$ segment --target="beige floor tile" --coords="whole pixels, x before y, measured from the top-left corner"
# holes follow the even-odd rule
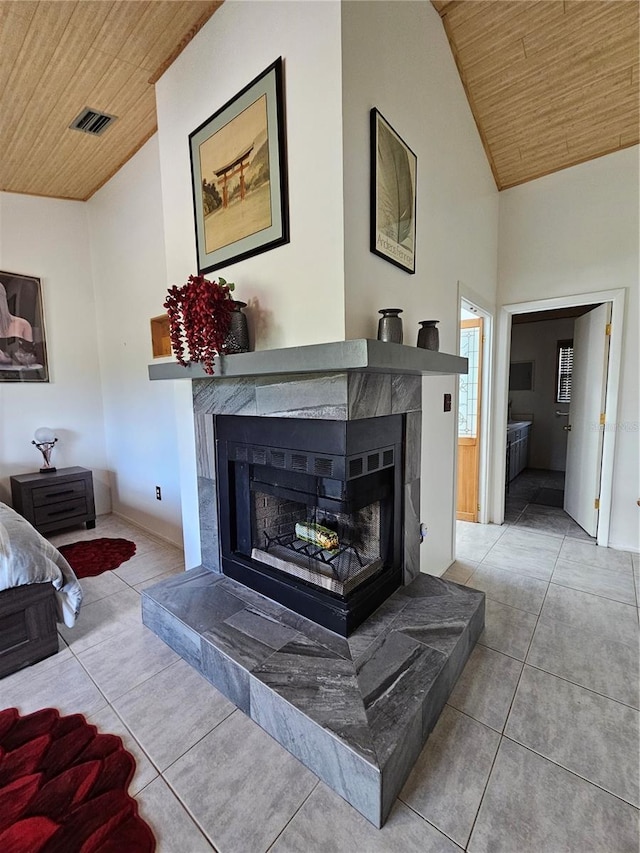
[[[523,530],[517,530],[511,527],[490,550],[482,561],[483,564],[544,580],[549,580],[553,571],[563,540],[558,538],[540,533]]]
[[[0,681],[0,708],[15,707],[24,715],[42,708],[51,707],[57,708],[63,714],[81,713],[87,715],[98,711],[107,705],[107,701],[78,661],[72,656],[36,672],[36,667],[28,668]]]
[[[156,853],[209,853],[215,850],[186,811],[183,805],[162,778],[158,777],[137,794],[136,798],[139,808],[140,816],[146,821],[153,832],[156,840]]]
[[[442,576],[445,579],[461,584],[466,584],[469,579],[478,566],[478,563],[468,560],[456,560],[447,570]]]
[[[164,777],[218,850],[227,851],[265,851],[277,838],[318,782],[316,777],[240,711],[236,711],[164,772]]]
[[[456,521],[456,555],[458,559],[480,562],[508,529],[508,525],[484,525],[467,522]]]
[[[108,571],[94,577],[83,578],[79,581],[83,591],[83,598],[82,605],[85,607],[94,602],[128,589],[128,585],[123,581],[112,571]]]
[[[468,848],[471,853],[581,853],[636,853],[638,846],[638,814],[635,808],[524,747],[503,738]]]
[[[527,658],[527,663],[620,702],[640,709],[640,657],[638,645],[617,642],[605,636],[542,617],[539,622]]]
[[[640,803],[640,766],[638,760],[640,753],[640,716],[636,710],[532,667],[525,666],[505,730],[505,735],[637,807]]]
[[[462,847],[467,843],[500,741],[500,735],[496,732],[447,705],[441,715],[401,792],[400,799]]]
[[[485,592],[486,596],[500,603],[535,614],[539,613],[542,608],[546,593],[549,585],[546,581],[492,567],[487,564],[481,564],[465,584],[470,587]]]
[[[631,605],[607,599],[600,596],[556,584],[552,582],[549,587],[541,613],[542,618],[549,618],[594,634],[637,647],[640,637],[640,630],[637,609]]]
[[[176,549],[166,549],[155,549],[142,554],[136,555],[116,569],[115,573],[131,587],[142,582],[171,570],[184,570],[184,554]]]
[[[174,575],[179,574],[185,569],[179,567],[168,571],[165,571],[161,574],[148,579],[135,585],[134,589],[139,592],[146,588],[154,585]]]
[[[564,541],[560,554],[561,559],[612,571],[630,572],[632,568],[632,555],[628,552],[615,550],[610,548],[604,548],[589,542],[585,542],[569,538]]]
[[[524,661],[533,635],[537,620],[536,615],[497,602],[487,596],[485,603],[485,628],[478,642],[482,645],[520,660]]]
[[[183,660],[179,660],[123,695],[113,703],[117,712],[160,770],[165,770],[235,710],[235,706],[229,701]]]
[[[179,656],[152,632],[143,625],[129,627],[118,635],[79,653],[78,658],[97,685],[107,698],[111,702],[178,660]]]
[[[71,629],[64,626],[59,626],[59,631],[74,653],[79,653],[112,637],[117,636],[125,629],[134,625],[141,624],[141,612],[140,599],[138,593],[132,589],[127,589],[82,607],[75,625]]]
[[[159,775],[157,770],[153,765],[137,741],[110,705],[89,716],[87,721],[96,726],[99,732],[111,734],[119,736],[122,740],[124,748],[132,755],[136,764],[136,769],[128,790],[129,795],[134,796],[143,788]]]
[[[485,647],[477,645],[470,657],[449,698],[450,705],[499,732],[503,729],[523,666],[521,662]]]
[[[436,829],[401,802],[397,801],[382,829],[377,829],[323,783],[320,782],[271,848],[269,853],[315,853],[321,851],[336,853],[411,853],[459,853],[459,848]]]
[[[630,605],[637,606],[634,580],[632,572],[610,570],[563,560],[558,560],[552,576],[553,583]]]

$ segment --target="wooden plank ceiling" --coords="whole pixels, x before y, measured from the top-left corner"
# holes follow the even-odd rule
[[[116,172],[157,130],[154,83],[219,6],[222,1],[140,0],[48,0],[1,0],[0,7],[0,190],[70,199],[86,200]],[[73,119],[86,107],[117,116],[117,120],[99,137],[68,128]]]
[[[222,0],[0,0],[0,189],[14,192],[86,200],[104,184],[156,130],[154,83],[216,9]],[[442,19],[499,190],[638,142],[638,0],[432,0]],[[85,106],[119,117],[101,136],[93,137],[67,127]]]
[[[639,0],[463,0],[431,0],[441,17],[498,189],[504,189],[638,143],[639,139]]]

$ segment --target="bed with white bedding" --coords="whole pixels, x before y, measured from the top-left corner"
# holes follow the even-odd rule
[[[54,653],[58,647],[56,621],[73,627],[82,602],[82,589],[71,567],[62,554],[25,519],[5,504],[0,503],[0,677]]]

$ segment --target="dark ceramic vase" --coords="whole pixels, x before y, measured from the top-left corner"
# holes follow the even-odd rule
[[[380,319],[378,325],[378,340],[401,344],[403,341],[403,330],[402,319],[398,316],[403,310],[396,308],[388,308],[384,309],[380,309],[379,313],[383,315]]]
[[[234,308],[233,312],[231,313],[229,331],[225,343],[225,352],[228,354],[235,354],[249,351],[249,337],[247,319],[242,310],[247,304],[237,300],[233,300]]]
[[[418,332],[417,347],[435,351],[439,351],[439,331],[435,325],[440,321],[432,320],[419,321],[421,326]]]

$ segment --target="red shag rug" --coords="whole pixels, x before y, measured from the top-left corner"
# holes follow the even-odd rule
[[[127,789],[135,771],[135,760],[123,747],[121,738],[110,734],[101,734],[80,715],[61,716],[56,709],[48,708],[22,717],[14,707],[0,711],[0,850],[6,853],[145,853],[155,851],[155,839],[149,826],[139,817],[136,801],[128,795]]]
[[[125,539],[115,538],[100,538],[60,546],[58,549],[68,561],[78,578],[92,577],[116,568],[133,556],[136,551],[135,543]]]

